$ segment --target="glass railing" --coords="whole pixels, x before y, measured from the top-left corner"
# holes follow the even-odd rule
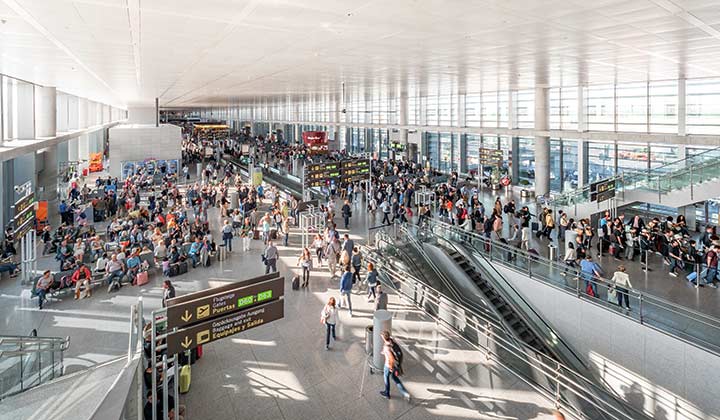
[[[496,320],[481,313],[423,283],[407,273],[397,269],[381,255],[367,251],[363,254],[378,267],[382,282],[393,290],[404,300],[408,301],[434,319],[440,325],[453,331],[474,348],[483,353],[490,360],[504,367],[517,376],[535,390],[554,402],[556,406],[578,419],[593,419],[632,420],[649,419],[647,415],[595,384],[577,371],[530,347],[513,339]]]
[[[0,399],[19,393],[36,386],[61,376],[64,371],[64,351],[69,347],[69,338],[22,336],[0,336]]]
[[[720,178],[720,148],[714,148],[695,155],[659,166],[646,171],[624,171],[619,175],[606,180],[615,180],[617,193],[619,194],[630,191],[645,191],[661,196],[675,190],[684,189],[701,183]],[[553,195],[542,203],[555,207],[567,207],[590,202],[590,184],[584,187],[561,194]]]
[[[492,262],[522,273],[533,279],[540,281],[616,312],[647,326],[654,328],[720,356],[720,319],[690,309],[651,294],[633,289],[627,290],[631,310],[625,310],[608,300],[608,293],[615,290],[611,281],[607,278],[587,275],[561,262],[552,260],[496,240],[485,238],[476,233],[466,231],[439,221],[429,219],[424,226],[436,232],[452,232],[457,241],[470,244]],[[593,294],[588,294],[590,288]]]

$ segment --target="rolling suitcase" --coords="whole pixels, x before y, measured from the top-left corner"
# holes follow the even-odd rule
[[[299,276],[294,276],[292,279],[292,289],[295,290],[299,290],[300,279]]]
[[[148,271],[142,271],[137,274],[135,284],[138,286],[142,286],[148,283],[149,281]]]
[[[179,273],[179,264],[177,263],[173,263],[175,264],[170,264],[169,269],[169,277],[174,277],[178,275]]]
[[[177,263],[178,267],[178,275],[184,274],[188,272],[188,262],[186,261],[182,261]]]
[[[191,378],[191,369],[190,365],[183,365],[180,369],[179,391],[183,394],[188,392],[190,390]]]
[[[255,229],[253,231],[253,240],[259,240],[260,238],[260,234],[259,230]]]

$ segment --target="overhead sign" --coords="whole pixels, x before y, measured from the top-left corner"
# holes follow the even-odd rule
[[[167,338],[167,348],[168,354],[176,354],[196,347],[200,345],[208,343],[237,334],[267,323],[284,318],[284,300],[276,300],[238,312],[228,314],[222,317],[195,325],[169,334]]]
[[[35,216],[33,212],[30,212],[32,217],[22,224],[16,227],[13,233],[14,238],[19,239],[21,238],[35,227]]]
[[[16,201],[13,207],[14,214],[13,221],[14,229],[13,234],[15,238],[20,238],[34,228],[35,222],[35,196],[32,192]]]
[[[284,278],[278,278],[264,281],[248,286],[240,286],[230,290],[223,290],[213,294],[172,306],[168,306],[167,310],[168,328],[181,328],[199,322],[206,321],[279,298],[284,295]]]
[[[369,179],[370,175],[370,162],[368,158],[351,158],[338,161],[329,161],[305,165],[304,170],[304,181],[305,187],[319,187],[328,186],[332,183],[364,181]]]
[[[35,196],[32,192],[27,195],[23,197],[16,201],[13,207],[14,211],[14,215],[16,216],[22,213],[26,210],[34,206]]]
[[[275,272],[241,281],[227,284],[225,285],[186,294],[170,299],[166,302],[168,307],[195,300],[196,299],[235,289],[239,287],[249,286],[261,282],[281,277],[279,272]]]
[[[591,202],[602,202],[610,199],[615,197],[616,193],[616,179],[613,178],[597,182],[591,184],[590,189],[590,198]]]
[[[498,167],[502,166],[503,158],[503,150],[499,149],[479,148],[479,163],[484,166],[496,166]]]

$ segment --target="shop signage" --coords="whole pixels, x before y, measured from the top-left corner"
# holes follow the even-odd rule
[[[175,354],[192,349],[200,345],[208,343],[237,334],[270,322],[284,318],[284,299],[272,301],[237,312],[228,314],[218,318],[179,330],[168,335],[167,340],[167,350],[169,354]]]
[[[168,328],[182,328],[198,322],[208,321],[212,319],[265,303],[271,300],[276,300],[284,295],[284,278],[277,278],[260,282],[250,285],[239,286],[230,290],[221,290],[214,294],[200,297],[193,300],[170,306],[167,309]]]

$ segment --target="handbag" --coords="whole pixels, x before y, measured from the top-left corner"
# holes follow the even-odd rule
[[[617,289],[616,291],[615,287],[611,287],[608,289],[607,300],[610,302],[617,302]]]

